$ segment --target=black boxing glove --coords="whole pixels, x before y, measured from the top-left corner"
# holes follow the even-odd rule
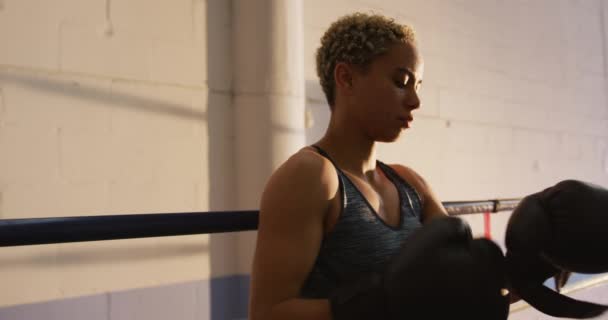
[[[575,300],[551,290],[543,285],[545,280],[563,271],[585,273],[599,273],[608,271],[608,255],[604,254],[608,249],[608,190],[595,185],[574,180],[566,180],[542,191],[524,198],[514,211],[508,222],[505,241],[507,249],[506,259],[509,278],[512,287],[521,298],[540,311],[554,317],[587,318],[597,316],[608,310],[607,306]]]
[[[455,318],[506,319],[508,315],[509,301],[504,291],[506,279],[503,254],[496,244],[486,239],[473,240],[470,229],[465,222],[457,218],[441,218],[429,222],[407,239],[401,250],[390,263],[384,273],[370,274],[346,286],[339,288],[330,299],[332,313],[334,320],[391,319],[443,319],[447,316]]]

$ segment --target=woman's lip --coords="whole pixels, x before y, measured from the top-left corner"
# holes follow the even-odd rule
[[[414,119],[410,118],[399,118],[400,123],[401,121],[401,126],[404,128],[408,128],[410,127],[409,123]]]

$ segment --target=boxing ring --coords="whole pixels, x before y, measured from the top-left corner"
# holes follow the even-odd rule
[[[5,219],[0,219],[0,247],[49,244],[76,242],[110,240],[202,234],[248,231],[257,229],[259,211],[250,210],[248,211],[224,211],[173,213],[157,213],[68,217]],[[484,214],[484,234],[487,238],[491,238],[490,221],[490,214],[513,210],[521,199],[495,199],[497,200],[443,202],[449,216],[459,216],[473,214]]]

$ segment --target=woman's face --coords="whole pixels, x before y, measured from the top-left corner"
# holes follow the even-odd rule
[[[408,128],[413,120],[412,111],[420,107],[418,92],[422,81],[424,65],[415,44],[401,43],[394,45],[384,54],[377,57],[366,68],[352,72],[352,89],[348,98],[348,118],[357,123],[366,135],[375,141],[386,142],[391,142],[396,140],[404,130]]]

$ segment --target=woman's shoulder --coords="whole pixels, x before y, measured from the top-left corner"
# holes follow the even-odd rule
[[[413,169],[410,167],[406,166],[402,164],[387,164],[387,165],[403,178],[406,178],[409,183],[411,179],[414,183],[422,184],[426,184],[426,182],[424,178]]]
[[[267,188],[271,187],[276,184],[280,185],[291,184],[294,189],[303,188],[305,189],[313,187],[319,188],[325,186],[330,190],[338,187],[338,180],[336,170],[330,160],[321,155],[313,147],[304,147],[291,156],[281,165],[274,171],[268,183]]]
[[[279,167],[272,175],[266,185],[262,194],[260,204],[260,225],[265,224],[268,231],[268,223],[283,230],[294,230],[300,228],[304,225],[322,225],[333,199],[339,194],[339,182],[332,164],[319,155],[304,149],[294,154]]]
[[[389,166],[413,187],[414,187],[421,198],[423,206],[423,220],[426,221],[434,218],[447,216],[447,211],[428,183],[422,176],[412,169],[406,166],[399,164],[390,164]]]
[[[399,176],[413,187],[418,193],[422,197],[423,203],[429,187],[425,179],[413,169],[409,167],[402,164],[387,164],[390,168],[394,170]]]
[[[330,160],[317,152],[312,146],[308,146],[302,148],[287,159],[275,172],[279,172],[280,170],[287,171],[294,171],[301,174],[308,175],[312,174],[315,176],[330,173],[337,174],[334,166]]]

